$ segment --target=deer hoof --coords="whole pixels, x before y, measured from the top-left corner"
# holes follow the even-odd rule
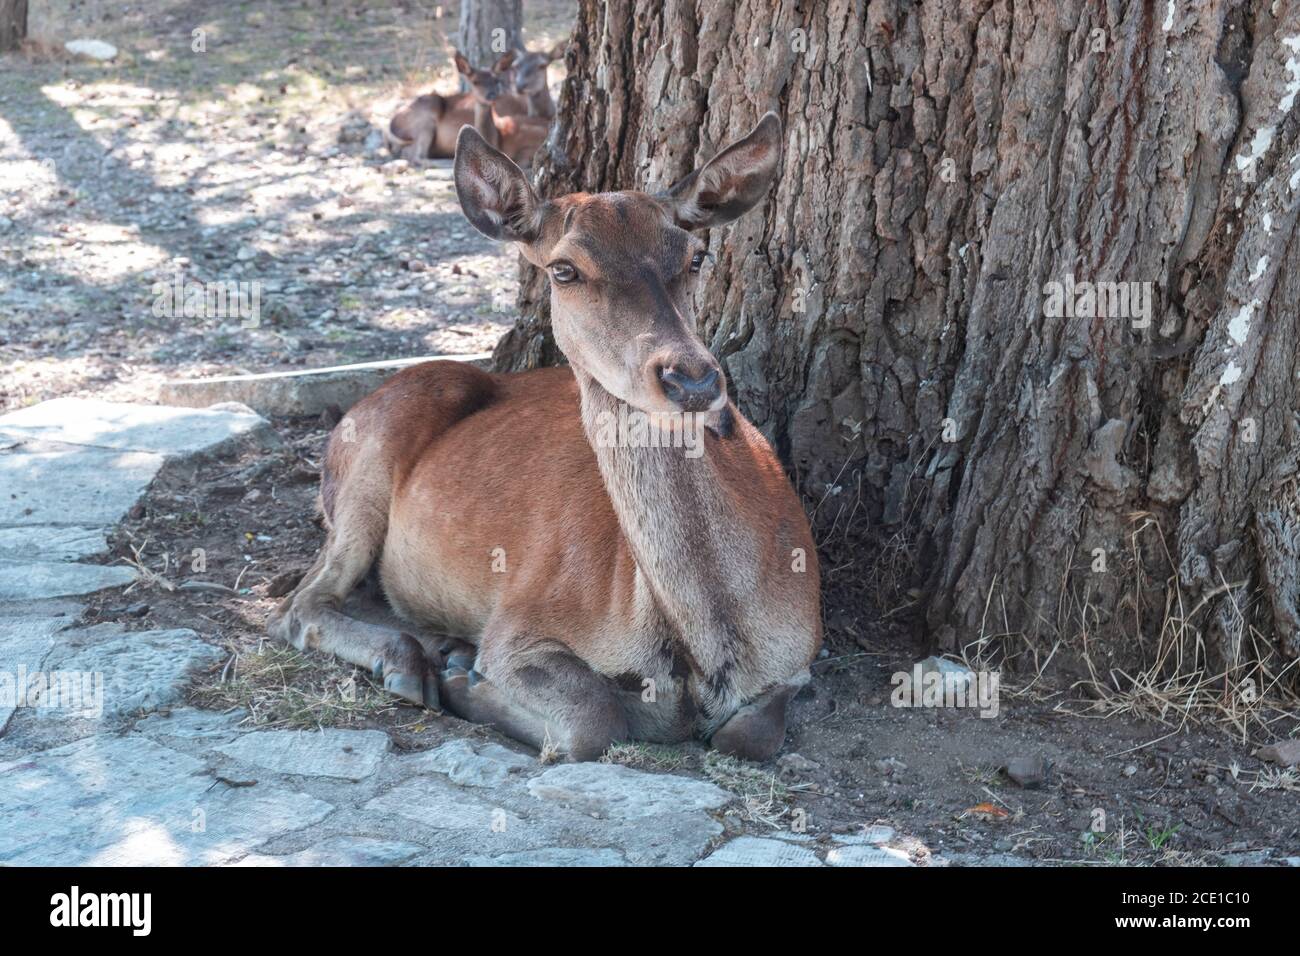
[[[474,663],[474,655],[463,653],[453,653],[447,657],[447,669],[458,669],[468,671],[472,670]]]
[[[421,705],[425,703],[424,692],[424,682],[416,675],[400,673],[391,673],[384,677],[383,685],[385,690],[414,704]]]

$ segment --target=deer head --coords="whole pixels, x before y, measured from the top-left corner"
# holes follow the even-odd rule
[[[472,225],[489,238],[515,242],[526,259],[549,274],[551,289],[551,314],[556,343],[574,367],[594,380],[615,398],[647,413],[701,412],[723,408],[727,400],[723,369],[697,336],[693,294],[708,257],[705,244],[694,232],[731,222],[761,202],[778,170],[782,128],[776,115],[768,112],[749,133],[668,190],[654,195],[634,190],[596,194],[576,193],[549,200],[540,200],[519,168],[469,127],[460,130],[453,174],[461,207]]]
[[[502,95],[509,93],[510,72],[518,51],[511,50],[498,59],[491,68],[474,68],[464,55],[457,50],[454,55],[454,63],[458,72],[466,81],[470,87],[474,102],[489,106]]]
[[[511,67],[514,90],[518,95],[529,96],[538,95],[547,89],[547,69],[549,64],[564,57],[567,47],[567,42],[562,42],[545,51],[511,51],[516,53]]]

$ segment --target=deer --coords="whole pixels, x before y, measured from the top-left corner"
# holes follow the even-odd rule
[[[567,42],[562,42],[545,51],[529,51],[525,49],[516,51],[511,66],[514,92],[526,100],[526,116],[553,119],[556,114],[556,107],[551,95],[547,78],[547,69],[551,63],[563,58],[567,48]]]
[[[457,135],[461,126],[475,122],[475,103],[481,99],[490,102],[499,115],[527,115],[529,107],[526,98],[508,93],[509,80],[518,52],[512,50],[500,57],[489,69],[475,69],[460,51],[454,51],[453,64],[469,87],[468,91],[447,95],[430,93],[419,96],[394,114],[388,125],[386,139],[391,151],[411,162],[427,159],[453,157]]]
[[[763,201],[777,173],[782,145],[781,121],[767,112],[750,132],[664,192],[624,191],[540,198],[518,166],[470,126],[459,132],[453,181],[464,216],[486,238],[513,243],[526,260],[549,276],[553,336],[569,365],[515,373],[493,373],[456,361],[429,361],[401,371],[347,411],[327,440],[319,500],[328,536],[313,566],[269,618],[270,633],[301,651],[318,650],[373,671],[397,698],[489,726],[542,752],[571,761],[595,760],[617,741],[677,743],[697,737],[722,752],[754,760],[770,759],[784,742],[789,701],[806,685],[822,640],[818,559],[806,513],[770,443],[730,400],[724,368],[697,336],[694,297],[710,254],[697,232],[730,223]],[[406,630],[356,619],[342,612],[344,599],[372,569]]]
[[[529,116],[524,110],[523,101],[503,91],[509,87],[508,79],[516,51],[509,51],[489,70],[475,70],[469,77],[473,107],[472,126],[489,145],[505,154],[516,164],[526,169],[531,166],[533,158],[546,139],[551,125],[551,119]],[[502,102],[515,113],[503,113],[501,107]]]

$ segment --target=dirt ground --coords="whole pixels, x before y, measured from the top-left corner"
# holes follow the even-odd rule
[[[413,169],[378,146],[374,130],[416,91],[456,89],[450,55],[456,3],[217,2],[52,0],[33,5],[29,55],[4,60],[0,102],[0,408],[21,406],[62,394],[94,394],[113,399],[151,398],[163,377],[331,364],[397,355],[462,354],[488,351],[512,320],[518,273],[512,254],[480,237],[461,217],[446,169]],[[261,327],[221,318],[157,318],[154,283],[170,283],[179,269],[186,279],[261,282]],[[535,48],[566,36],[572,5],[554,0],[530,1],[524,39]],[[120,50],[109,65],[77,60],[60,53],[62,39],[105,39]],[[193,52],[194,30],[202,30],[206,52]],[[563,63],[552,67],[552,82],[562,80]]]
[[[0,407],[19,407],[68,393],[149,402],[164,378],[321,365],[384,357],[488,351],[509,322],[516,283],[514,257],[479,238],[460,216],[445,175],[395,162],[367,146],[372,123],[417,88],[453,88],[444,39],[456,26],[430,3],[260,2],[65,3],[37,3],[32,26],[36,38],[94,37],[119,45],[119,61],[105,66],[38,53],[6,62],[0,107]],[[1272,769],[1253,754],[1264,740],[1177,713],[1087,717],[1088,701],[1069,688],[1006,678],[996,719],[961,709],[890,707],[891,678],[921,655],[902,619],[880,614],[842,583],[863,570],[827,559],[827,647],[810,688],[797,700],[783,756],[762,766],[721,759],[699,746],[617,748],[610,760],[709,777],[747,798],[723,820],[731,833],[803,828],[815,837],[881,823],[894,828],[919,863],[1019,860],[1079,864],[1277,864],[1300,856],[1300,774]],[[313,507],[328,421],[278,418],[279,450],[166,469],[114,539],[108,561],[130,561],[151,572],[131,590],[98,595],[85,617],[144,627],[190,626],[230,654],[195,690],[195,703],[211,707],[245,706],[257,725],[383,727],[399,748],[422,749],[454,737],[492,732],[393,701],[351,666],[272,645],[264,636],[265,615],[311,561],[323,538]],[[152,285],[179,267],[196,279],[257,278],[269,288],[261,328],[243,329],[228,320],[155,318]],[[525,37],[535,45],[566,32],[569,4],[527,0]],[[1015,757],[1044,760],[1047,773],[1031,788],[1015,783],[1001,768]],[[207,30],[208,53],[190,52],[195,28]]]

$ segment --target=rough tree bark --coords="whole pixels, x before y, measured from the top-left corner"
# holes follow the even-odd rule
[[[488,67],[510,48],[522,47],[521,32],[521,18],[522,0],[461,0],[459,24],[455,39],[456,47],[477,67]]]
[[[0,52],[16,50],[27,36],[28,16],[28,0],[0,0]]]
[[[1179,667],[1232,668],[1300,653],[1300,438],[1297,434],[1300,256],[1294,241],[1300,185],[1300,4],[1190,0],[1030,3],[935,0],[671,0],[661,5],[581,0],[555,137],[537,176],[543,193],[668,185],[772,108],[787,124],[784,171],[763,212],[710,239],[718,259],[700,293],[701,334],[725,363],[740,407],[773,439],[824,523],[857,512],[914,544],[927,633],[944,649],[994,635],[1011,654],[1060,648],[1054,663],[1092,661],[1104,682],[1110,667],[1151,661],[1178,641]],[[497,346],[501,369],[552,363],[544,277],[524,267],[519,324]],[[1139,283],[1128,312],[1114,299],[1057,311],[1050,299],[1069,283]],[[1142,289],[1150,294],[1150,326],[1139,315]],[[869,557],[847,573],[868,576]]]

